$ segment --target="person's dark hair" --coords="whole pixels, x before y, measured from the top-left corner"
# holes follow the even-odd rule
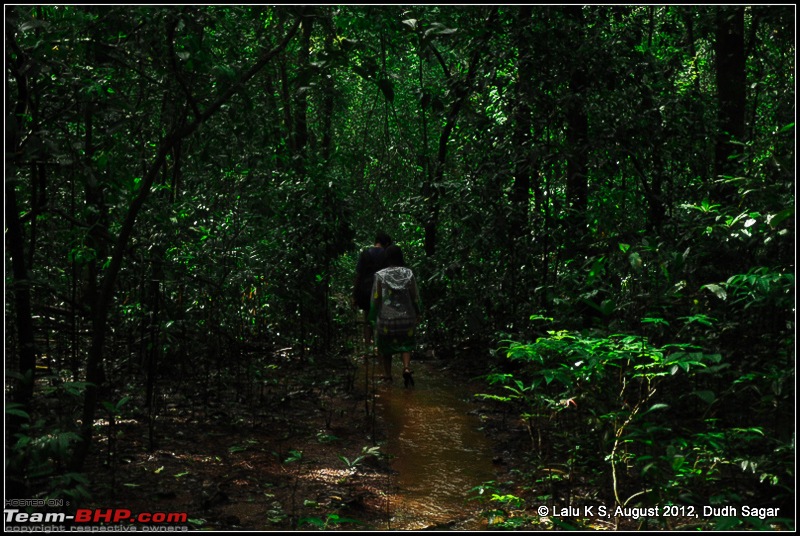
[[[385,262],[387,266],[397,266],[401,267],[405,266],[405,263],[401,248],[396,245],[390,245],[385,251]]]
[[[391,245],[392,241],[389,235],[383,232],[377,232],[375,242],[381,244],[385,248]]]

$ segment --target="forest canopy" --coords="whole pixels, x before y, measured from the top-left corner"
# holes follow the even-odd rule
[[[268,380],[278,382],[286,353],[303,362],[324,363],[350,351],[357,318],[350,301],[356,258],[380,230],[396,238],[418,278],[426,311],[419,350],[451,360],[469,353],[484,362],[487,384],[512,397],[486,393],[526,417],[533,430],[555,399],[579,397],[599,409],[590,419],[558,425],[583,439],[608,431],[595,463],[608,465],[618,502],[648,485],[709,498],[718,493],[783,503],[794,498],[795,6],[780,6],[466,6],[6,5],[5,283],[7,485],[21,497],[41,488],[51,496],[79,496],[92,487],[83,472],[100,417],[134,404],[156,415],[171,396],[227,401]],[[551,436],[553,452],[569,443],[563,436]],[[674,455],[681,439],[691,454]],[[531,450],[547,455],[535,440]]]

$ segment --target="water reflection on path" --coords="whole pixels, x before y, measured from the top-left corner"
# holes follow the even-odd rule
[[[393,483],[396,490],[390,501],[391,519],[387,530],[413,530],[427,528],[447,528],[455,530],[478,530],[484,528],[477,511],[479,506],[475,501],[466,501],[469,490],[483,482],[495,479],[490,443],[479,429],[480,424],[477,417],[468,413],[473,407],[466,400],[470,395],[460,385],[455,385],[436,369],[433,363],[414,363],[416,386],[409,389],[404,388],[399,360],[395,358],[394,385],[382,386],[377,389],[376,411],[387,428],[388,439],[384,450],[393,457],[392,466],[396,472]]]

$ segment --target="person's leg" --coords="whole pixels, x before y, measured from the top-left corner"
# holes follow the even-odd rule
[[[372,344],[372,327],[368,319],[368,311],[364,311],[363,315],[364,329],[363,331],[365,344],[368,350]]]
[[[410,365],[411,353],[409,352],[403,352],[402,355],[402,359],[404,370],[410,370]]]
[[[384,371],[384,379],[391,380],[392,376],[392,371],[391,367],[392,359],[392,354],[383,354],[382,356]]]
[[[408,387],[409,385],[413,386],[414,384],[413,374],[410,367],[411,352],[402,352],[403,372],[403,377],[405,386]]]

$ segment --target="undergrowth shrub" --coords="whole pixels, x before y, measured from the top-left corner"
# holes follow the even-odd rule
[[[752,393],[754,375],[734,372],[719,353],[709,352],[693,343],[652,344],[647,337],[627,334],[589,334],[563,330],[550,330],[533,342],[504,341],[500,349],[503,355],[502,369],[488,374],[485,379],[492,390],[477,396],[512,408],[530,437],[533,475],[555,475],[569,485],[552,486],[550,476],[532,490],[538,498],[557,504],[573,504],[578,500],[625,507],[677,504],[693,506],[700,519],[687,519],[686,523],[715,522],[702,516],[702,506],[788,505],[792,496],[794,437],[782,439],[763,425],[743,425],[725,411],[731,401]],[[652,520],[673,529],[674,520]],[[587,489],[597,490],[595,498],[580,492]],[[770,422],[762,417],[753,422]]]

